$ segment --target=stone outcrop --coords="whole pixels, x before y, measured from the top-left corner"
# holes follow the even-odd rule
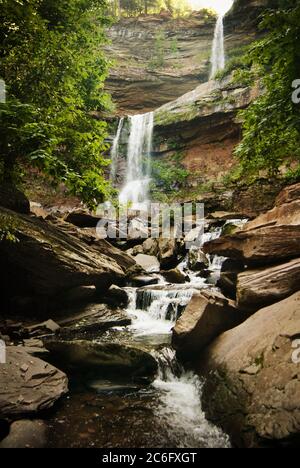
[[[244,319],[244,315],[235,306],[234,302],[227,299],[219,293],[215,293],[203,291],[200,293],[194,293],[193,298],[186,308],[184,312],[177,322],[173,330],[172,345],[180,356],[192,361],[210,342],[222,333],[240,324]]]
[[[47,307],[49,300],[62,296],[69,290],[82,286],[95,285],[99,295],[103,294],[112,284],[122,281],[125,277],[124,269],[118,264],[119,259],[127,256],[106,243],[100,245],[96,249],[81,240],[42,220],[32,217],[15,214],[7,210],[1,209],[0,214],[5,216],[12,220],[16,242],[4,241],[0,243],[0,254],[2,273],[3,298],[12,296],[15,302],[18,297],[24,298],[25,302],[29,300],[28,307],[33,307],[30,298],[34,300],[41,314],[43,306]],[[130,258],[127,264],[133,262]],[[16,307],[15,303],[10,305]]]
[[[261,310],[239,326],[223,334],[214,341],[202,355],[199,369],[207,374],[208,379],[204,389],[203,400],[205,411],[212,420],[223,427],[232,437],[235,444],[241,447],[269,446],[269,444],[294,444],[299,441],[300,423],[300,373],[299,344],[296,340],[300,332],[300,294],[299,292],[281,302]]]
[[[66,375],[51,365],[26,353],[22,347],[8,346],[6,352],[6,364],[0,364],[0,414],[3,416],[14,416],[32,414],[45,409],[51,408],[56,401],[68,391],[68,381]]]

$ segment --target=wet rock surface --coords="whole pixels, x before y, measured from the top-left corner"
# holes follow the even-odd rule
[[[45,409],[51,408],[57,400],[67,393],[68,389],[68,380],[65,374],[49,364],[28,354],[22,347],[8,346],[6,352],[6,364],[0,365],[0,411],[2,416],[16,416],[28,414],[34,414]]]
[[[10,427],[10,431],[8,435],[5,439],[0,442],[0,448],[10,449],[31,448],[44,448],[47,443],[47,435],[48,429],[46,423],[40,420],[20,420],[12,423]]]
[[[205,409],[214,422],[222,425],[233,437],[234,442],[240,446],[254,447],[277,443],[283,446],[296,444],[299,439],[300,421],[300,394],[299,361],[297,351],[293,344],[300,331],[300,294],[299,292],[281,302],[259,311],[238,327],[223,334],[212,343],[201,357],[200,369],[209,375],[204,394]]]
[[[194,293],[193,297],[173,329],[172,344],[180,356],[191,361],[215,338],[223,332],[235,327],[245,319],[244,315],[235,307],[235,303],[227,299],[219,293],[209,292],[204,291],[200,293]]]

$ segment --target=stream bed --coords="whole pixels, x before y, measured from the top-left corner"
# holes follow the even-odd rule
[[[130,377],[115,375],[100,379],[94,375],[83,376],[70,375],[70,394],[60,402],[54,415],[50,416],[47,423],[49,428],[47,446],[52,447],[148,448],[217,448],[230,447],[229,438],[218,428],[207,421],[201,407],[201,396],[202,382],[193,372],[184,370],[177,360],[171,345],[171,332],[176,320],[190,300],[194,290],[208,288],[203,279],[196,278],[185,285],[169,285],[161,281],[160,285],[147,287],[142,290],[135,288],[125,288],[130,298],[127,312],[133,323],[129,326],[112,329],[99,338],[99,342],[105,340],[141,348],[151,354],[158,362],[158,371],[154,381],[150,384],[143,382],[132,381]]]

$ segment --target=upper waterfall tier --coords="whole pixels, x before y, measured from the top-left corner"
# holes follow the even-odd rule
[[[131,203],[135,205],[147,203],[149,198],[150,168],[150,158],[152,143],[154,120],[154,113],[148,113],[129,117],[130,123],[130,134],[128,144],[127,156],[126,175],[125,184],[122,189],[119,198],[120,203],[123,204]]]

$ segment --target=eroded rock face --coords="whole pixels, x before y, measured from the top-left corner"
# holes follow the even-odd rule
[[[161,107],[155,111],[155,120],[154,147],[157,157],[166,158],[174,153],[181,154],[183,164],[190,173],[189,182],[195,188],[208,180],[217,181],[229,171],[235,164],[232,154],[235,147],[240,140],[240,125],[235,118],[238,110],[247,107],[252,100],[260,93],[258,88],[251,89],[247,87],[230,83],[230,78],[220,81],[210,81],[200,85],[192,91]],[[221,208],[217,205],[213,210]]]
[[[158,107],[165,103],[173,100],[196,87],[200,83],[208,80],[210,69],[210,56],[215,24],[215,17],[195,12],[190,18],[175,19],[167,15],[141,16],[137,18],[124,18],[107,31],[111,42],[108,51],[111,58],[116,58],[116,64],[107,81],[107,86],[118,106],[118,112],[127,114],[139,112],[143,113]]]
[[[231,434],[235,443],[239,446],[253,447],[266,446],[270,443],[292,444],[299,440],[300,428],[300,366],[299,353],[292,347],[300,331],[300,293],[298,292],[287,299],[258,312],[241,325],[223,334],[212,343],[201,357],[200,369],[208,374],[208,380],[204,390],[204,408],[210,418]]]
[[[26,353],[22,347],[9,346],[7,349],[6,364],[0,364],[0,412],[2,416],[15,416],[29,414],[33,414],[45,409],[51,408],[58,399],[67,393],[68,389],[68,381],[66,375],[51,365]]]
[[[236,309],[234,302],[217,293],[203,291],[200,293],[195,293],[191,301],[177,322],[173,331],[172,343],[179,355],[187,359],[191,360],[215,338],[223,332],[236,326],[243,321],[244,317],[242,313]]]

